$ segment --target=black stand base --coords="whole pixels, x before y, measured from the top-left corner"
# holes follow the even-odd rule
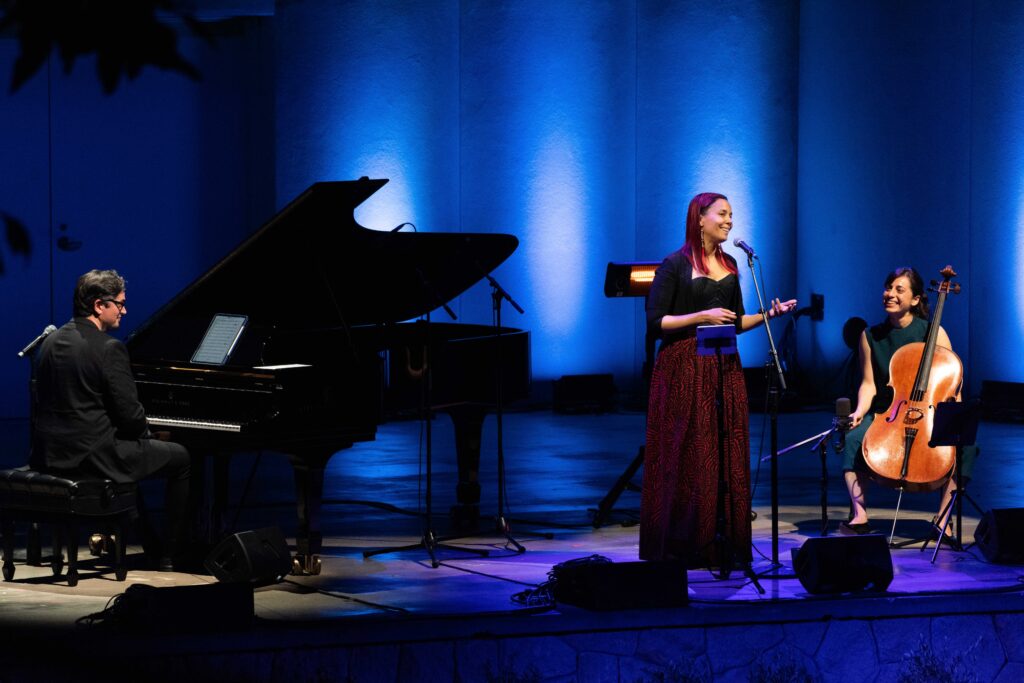
[[[368,558],[376,555],[419,550],[425,550],[429,556],[432,568],[441,566],[436,554],[437,549],[459,552],[464,552],[473,554],[483,557],[489,556],[489,550],[448,545],[443,542],[452,539],[447,537],[437,538],[429,528],[418,543],[401,546],[382,548],[363,552],[363,557]]]
[[[632,479],[643,463],[645,451],[645,446],[640,446],[637,454],[603,499],[599,503],[593,517],[592,526],[596,529],[602,527],[613,510],[614,506],[623,491],[628,489],[640,492],[640,487],[632,483]]]

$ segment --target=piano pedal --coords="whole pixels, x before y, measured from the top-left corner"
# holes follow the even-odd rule
[[[307,556],[295,555],[292,560],[292,567],[291,574],[300,576],[317,575],[321,574],[322,565],[319,555],[313,555]]]

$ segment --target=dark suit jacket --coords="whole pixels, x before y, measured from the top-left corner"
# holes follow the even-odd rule
[[[142,439],[149,437],[145,413],[138,397],[127,350],[122,342],[101,331],[86,318],[75,318],[50,335],[42,344],[38,357],[36,375],[37,403],[33,436],[32,466],[47,469],[71,469],[79,467],[88,458],[121,481],[130,481],[143,451]]]

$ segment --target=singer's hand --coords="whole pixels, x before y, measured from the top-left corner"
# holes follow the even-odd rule
[[[850,423],[850,430],[856,427],[864,420],[864,413],[854,412],[849,415]]]
[[[736,315],[732,310],[725,308],[716,308],[712,309],[708,309],[702,312],[706,324],[722,325],[734,323],[736,319]]]
[[[796,308],[797,304],[797,299],[791,299],[784,302],[777,298],[771,301],[771,309],[768,316],[773,319],[790,312]]]

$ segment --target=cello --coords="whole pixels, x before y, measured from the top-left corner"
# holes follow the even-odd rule
[[[948,293],[960,293],[960,285],[949,282],[957,275],[949,264],[940,273],[944,279],[940,284],[932,279],[930,291],[938,292],[936,307],[924,342],[910,343],[896,350],[890,362],[890,386],[893,391],[893,398],[884,418],[879,414],[867,429],[862,443],[863,457],[875,480],[884,485],[911,491],[930,491],[942,487],[955,466],[955,446],[928,446],[932,436],[936,404],[956,400],[962,384],[963,368],[960,358],[950,349],[938,346],[936,342],[945,301]]]

